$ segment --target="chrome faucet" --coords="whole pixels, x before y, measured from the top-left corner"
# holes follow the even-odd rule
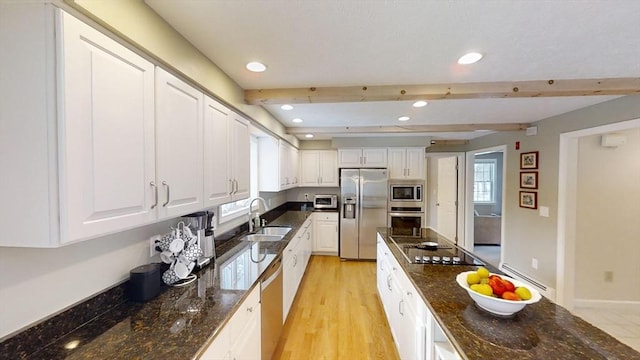
[[[268,208],[265,200],[261,197],[255,197],[250,201],[249,206],[249,211],[248,215],[249,221],[249,232],[252,233],[254,232],[254,226],[252,216],[253,215],[252,206],[255,200],[260,200],[262,203],[264,207],[265,211],[269,209]],[[259,212],[259,207],[258,209],[258,214]]]

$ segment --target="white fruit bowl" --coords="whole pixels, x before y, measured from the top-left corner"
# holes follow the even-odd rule
[[[528,289],[532,295],[529,300],[512,301],[481,294],[471,289],[467,283],[467,275],[476,271],[469,271],[460,273],[456,276],[456,280],[459,286],[465,289],[478,306],[490,313],[502,316],[509,316],[514,314],[523,309],[526,305],[538,302],[542,298],[539,292],[528,285],[520,281],[500,274],[490,274],[493,275],[498,275],[502,278],[511,281],[515,287],[524,287]]]

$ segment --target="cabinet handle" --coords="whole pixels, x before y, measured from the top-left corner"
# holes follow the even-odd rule
[[[407,168],[407,176],[410,176],[410,170],[411,169]]]
[[[399,302],[399,306],[398,308],[400,315],[404,316],[404,313],[402,311],[402,305],[404,301],[404,299],[403,299]]]
[[[166,201],[162,206],[165,207],[170,201],[170,188],[167,182],[165,181],[162,182],[162,183],[166,188],[166,196],[167,200]]]
[[[360,164],[363,164],[363,158],[361,155],[360,159],[359,163],[360,161]]]
[[[235,187],[234,194],[237,194],[238,190],[239,187],[238,182],[235,178],[233,181],[234,181]]]
[[[392,292],[391,283],[391,275],[388,275],[387,280],[387,286],[390,292],[391,290]]]
[[[154,204],[149,208],[154,209],[158,204],[158,190],[157,186],[153,180],[152,182],[151,180],[150,185],[154,190]]]
[[[253,307],[248,307],[247,310],[249,312],[253,312]]]
[[[294,266],[293,264],[294,268],[297,264],[297,255],[294,255]]]
[[[230,190],[229,195],[232,195],[233,194],[233,190],[234,186],[233,179],[229,179],[230,185]]]
[[[364,156],[364,164],[368,163],[367,162],[367,158],[368,157]]]

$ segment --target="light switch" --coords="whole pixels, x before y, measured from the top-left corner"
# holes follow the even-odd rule
[[[549,207],[544,206],[540,206],[539,211],[539,215],[543,217],[549,217]]]

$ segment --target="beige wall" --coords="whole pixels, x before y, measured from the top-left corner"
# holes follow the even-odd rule
[[[579,138],[578,169],[575,260],[576,265],[575,278],[575,297],[579,299],[640,301],[640,263],[638,259],[640,249],[640,128],[615,133],[627,136],[627,143],[616,148],[602,147],[600,143],[601,134]],[[605,272],[612,272],[612,281],[605,281]]]
[[[526,136],[524,132],[507,132],[494,134],[472,140],[466,150],[475,150],[500,145],[507,145],[505,208],[504,216],[505,220],[505,249],[504,261],[524,273],[552,287],[556,287],[557,233],[559,143],[559,134],[611,123],[640,118],[640,95],[623,97],[540,121],[532,125],[538,126],[538,136]],[[539,174],[538,205],[550,207],[550,217],[541,217],[536,210],[520,208],[518,203],[519,189],[519,153],[539,150]],[[539,265],[537,270],[531,267],[532,258],[538,259]],[[520,150],[514,150],[515,141],[520,141]]]

